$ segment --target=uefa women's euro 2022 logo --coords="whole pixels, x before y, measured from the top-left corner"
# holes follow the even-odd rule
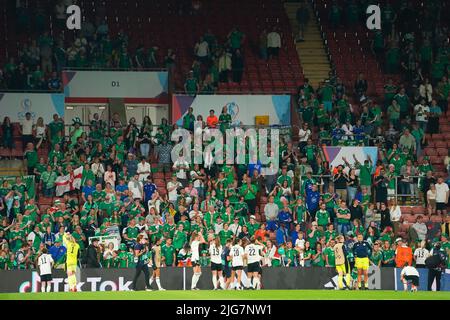
[[[226,107],[227,111],[227,113],[231,115],[232,123],[232,125],[237,125],[241,122],[237,119],[237,117],[239,113],[239,107],[237,103],[235,102],[229,102],[223,107]]]
[[[31,114],[31,118],[34,119],[35,117],[35,113],[31,111],[32,107],[32,100],[28,98],[26,98],[20,101],[20,112],[18,112],[18,119],[21,120],[25,119],[26,112]]]

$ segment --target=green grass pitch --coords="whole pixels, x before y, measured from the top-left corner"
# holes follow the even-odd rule
[[[208,290],[194,291],[165,291],[161,292],[157,291],[148,292],[144,291],[126,292],[88,292],[66,293],[26,293],[0,294],[0,300],[450,300],[450,292],[418,292],[414,293],[398,291],[382,291],[378,290],[368,291],[346,291],[324,290],[271,290],[249,291],[212,291]]]

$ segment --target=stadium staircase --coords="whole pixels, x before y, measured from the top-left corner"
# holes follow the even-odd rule
[[[24,174],[23,162],[20,160],[4,160],[4,159],[0,162],[0,179],[2,178],[1,177],[12,176],[20,176]]]
[[[304,31],[304,42],[300,42],[296,43],[296,49],[300,58],[305,78],[309,79],[311,85],[316,89],[321,81],[329,78],[329,74],[331,70],[330,63],[324,43],[321,34],[319,25],[311,5],[306,1],[305,3],[309,11],[310,21]],[[301,4],[288,2],[284,5],[291,25],[297,36],[299,28],[296,16],[297,10]]]

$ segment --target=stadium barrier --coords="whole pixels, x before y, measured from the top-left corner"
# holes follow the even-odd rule
[[[263,289],[287,290],[292,289],[324,289],[333,290],[337,288],[337,275],[334,268],[315,267],[307,268],[273,268],[262,268],[262,283]],[[135,270],[131,269],[81,269],[79,275],[78,291],[127,291],[131,289]],[[0,293],[35,292],[40,292],[40,278],[37,270],[17,270],[0,272]],[[183,268],[167,267],[161,269],[161,285],[168,290],[190,290],[193,268]],[[369,289],[395,290],[395,269],[371,267],[369,271]],[[55,270],[53,274],[53,284],[52,291],[59,292],[69,291],[64,270]],[[209,290],[213,289],[211,280],[212,276],[210,268],[202,268],[202,275],[197,286],[201,289]],[[141,274],[137,286],[138,290],[144,290],[144,278]],[[247,279],[245,272],[243,272],[243,282],[246,283]],[[447,278],[445,287],[450,287]]]

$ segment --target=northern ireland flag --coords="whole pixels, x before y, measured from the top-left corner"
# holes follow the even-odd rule
[[[80,167],[74,170],[69,174],[65,176],[61,176],[56,179],[56,196],[61,196],[65,193],[76,189],[80,189],[81,185],[81,180],[83,171],[83,167],[81,165]]]

